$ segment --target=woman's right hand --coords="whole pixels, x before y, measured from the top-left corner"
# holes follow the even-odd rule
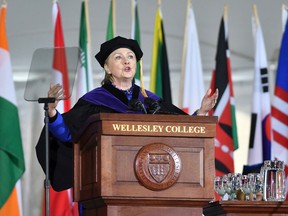
[[[51,98],[55,98],[55,102],[53,103],[48,103],[48,112],[50,118],[54,117],[57,113],[56,108],[60,100],[64,98],[64,91],[62,85],[58,84],[52,85],[54,84],[50,84],[50,88],[48,92],[48,97]]]

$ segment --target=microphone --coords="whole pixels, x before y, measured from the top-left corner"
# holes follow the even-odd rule
[[[131,99],[129,102],[129,107],[131,107],[133,109],[140,110],[144,112],[146,115],[147,113],[147,111],[143,103],[138,99]]]
[[[145,97],[144,102],[148,107],[150,112],[152,113],[150,114],[154,114],[158,112],[161,108],[158,102],[158,101],[155,100],[151,98],[147,97]]]

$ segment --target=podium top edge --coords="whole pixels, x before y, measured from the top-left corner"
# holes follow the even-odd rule
[[[134,114],[112,113],[99,113],[93,115],[89,117],[89,122],[100,121],[131,121],[152,122],[173,122],[182,123],[180,122],[187,123],[211,123],[215,124],[218,120],[218,116],[200,116],[182,115],[160,114],[153,115],[151,114]]]

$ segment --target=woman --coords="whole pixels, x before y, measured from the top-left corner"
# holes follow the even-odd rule
[[[128,39],[118,36],[102,44],[100,50],[95,57],[99,63],[105,70],[105,77],[101,84],[102,86],[91,91],[81,97],[71,110],[61,115],[57,112],[56,108],[58,103],[63,97],[64,93],[61,84],[51,85],[48,93],[48,97],[52,97],[56,99],[55,103],[51,103],[48,105],[50,141],[50,179],[53,189],[57,191],[63,190],[72,187],[73,179],[73,141],[78,135],[89,116],[93,114],[102,112],[117,113],[134,113],[173,114],[188,115],[172,104],[166,103],[154,94],[146,90],[142,92],[139,86],[134,83],[134,77],[136,70],[137,61],[141,59],[143,53],[136,40]],[[218,90],[210,96],[212,90],[209,89],[203,99],[201,106],[193,115],[204,115],[212,109],[215,104],[218,97]],[[36,151],[39,162],[45,173],[45,132],[43,129],[36,147]]]

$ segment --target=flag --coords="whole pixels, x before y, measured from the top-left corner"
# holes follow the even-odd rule
[[[93,79],[91,62],[90,53],[90,36],[89,25],[88,8],[87,1],[85,0],[86,1],[82,1],[81,8],[80,29],[79,41],[79,45],[81,52],[81,67],[79,71],[78,72],[76,86],[76,98],[78,99],[82,96],[89,91],[93,89]]]
[[[115,0],[111,0],[110,2],[110,6],[109,13],[107,29],[106,36],[106,40],[110,40],[110,39],[114,38],[115,34]]]
[[[0,149],[0,216],[5,216],[9,215],[14,216],[18,216],[22,215],[21,179],[20,179],[25,170],[25,165],[22,146],[22,142],[20,128],[20,124],[16,99],[15,87],[13,80],[11,61],[6,33],[6,4],[1,5],[0,20],[0,73],[1,77],[0,82],[0,120],[1,118],[0,127],[0,137],[1,135]]]
[[[183,50],[183,60],[184,70],[182,70],[181,79],[184,83],[184,85],[180,85],[180,90],[182,101],[180,102],[180,106],[182,110],[191,115],[201,106],[201,102],[204,95],[205,94],[204,89],[203,71],[202,66],[200,50],[198,36],[194,14],[192,7],[189,2],[188,10],[188,14],[186,23],[186,28],[187,30],[185,36]]]
[[[152,61],[151,69],[150,84],[150,90],[160,97],[165,101],[172,104],[172,98],[171,94],[169,69],[167,52],[166,48],[164,28],[162,19],[162,15],[161,10],[159,5],[156,14],[154,28],[153,44]]]
[[[53,68],[53,83],[58,83],[62,84],[66,95],[70,95],[70,91],[67,66],[65,49],[64,38],[62,27],[60,9],[59,5],[57,1],[54,1],[52,9],[52,15],[54,31],[54,45]],[[65,190],[58,192],[54,191],[51,186],[49,191],[50,195],[50,215],[73,216],[78,215],[78,204],[73,201],[73,194],[72,189]],[[69,110],[71,105],[70,99],[65,99],[67,100],[60,101],[57,106],[57,110],[61,113],[65,112]],[[45,211],[46,207],[43,210],[43,215],[45,215]],[[58,49],[62,47],[64,49]]]
[[[53,67],[52,65],[53,71],[53,82],[62,84],[65,92],[65,95],[70,95],[70,91],[69,80],[67,65],[66,54],[64,47],[65,47],[64,41],[64,37],[62,29],[62,24],[59,4],[56,0],[53,5],[52,12],[53,19],[54,35],[54,46]],[[71,105],[70,99],[66,99],[68,100],[63,100],[58,103],[57,110],[61,113],[66,112],[70,109]]]
[[[272,144],[271,149],[272,147],[272,152],[271,159],[275,159],[279,160],[284,161],[285,165],[285,171],[287,175],[286,178],[286,189],[288,186],[288,63],[287,65],[288,59],[288,29],[287,12],[288,12],[287,8],[283,8],[283,13],[286,13],[285,27],[284,32],[282,37],[282,41],[279,55],[277,72],[276,75],[276,80],[272,108],[271,112],[272,120],[272,131],[273,137]],[[286,196],[286,200],[288,200],[288,196]]]
[[[266,53],[262,31],[260,21],[256,15],[254,20],[253,18],[252,26],[254,31],[255,40],[255,49],[254,72],[254,78],[253,89],[252,104],[251,127],[249,143],[248,162],[249,165],[252,165],[261,163],[265,160],[271,160],[271,108],[269,88],[269,83],[267,65],[267,60]]]
[[[139,22],[138,13],[137,0],[132,0],[132,17],[131,38],[137,41],[140,46],[140,26]],[[137,62],[137,67],[136,72],[134,77],[135,79],[135,83],[138,85],[140,85],[140,62]]]
[[[238,148],[238,142],[236,122],[235,111],[234,97],[232,79],[230,60],[230,56],[228,43],[227,16],[225,12],[223,18],[222,16],[218,37],[218,42],[216,56],[216,66],[212,73],[211,88],[213,92],[218,88],[219,94],[217,103],[213,109],[209,114],[212,115],[218,116],[218,122],[216,126],[215,147],[215,163],[216,175],[222,176],[221,175],[234,172],[234,164],[233,151]]]

